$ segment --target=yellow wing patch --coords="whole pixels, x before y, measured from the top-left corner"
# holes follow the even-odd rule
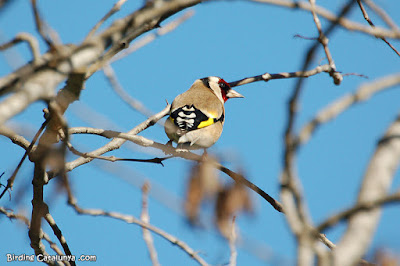
[[[215,123],[215,117],[216,119],[217,114],[213,112],[209,112],[208,115],[209,116],[208,120],[203,121],[199,124],[197,128],[201,128],[209,126]]]
[[[213,124],[214,122],[214,118],[212,118],[210,117],[209,119],[201,122],[198,126],[198,128],[201,128],[209,126]]]

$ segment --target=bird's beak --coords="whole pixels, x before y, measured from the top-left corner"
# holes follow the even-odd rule
[[[236,91],[232,89],[230,89],[226,94],[227,98],[243,98],[245,97]]]

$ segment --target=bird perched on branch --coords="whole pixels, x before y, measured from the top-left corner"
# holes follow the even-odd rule
[[[189,90],[177,96],[174,100],[171,107],[170,115],[165,124],[165,131],[170,140],[178,143],[178,147],[194,149],[207,148],[213,145],[218,140],[222,133],[225,115],[224,103],[230,98],[241,98],[245,97],[233,90],[227,82],[221,78],[212,76],[196,80]]]

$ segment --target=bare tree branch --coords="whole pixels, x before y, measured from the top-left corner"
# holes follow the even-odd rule
[[[153,266],[159,266],[160,264],[157,257],[157,252],[154,246],[153,239],[149,230],[143,227],[142,226],[143,238],[146,243],[152,263]],[[140,218],[142,222],[147,223],[147,225],[150,221],[150,219],[148,211],[148,193],[150,189],[150,184],[147,182],[143,185],[142,190],[142,210]]]
[[[373,2],[372,0],[363,0],[363,2],[377,14],[389,27],[393,30],[399,31],[399,27],[396,24],[384,10]]]
[[[321,232],[333,226],[341,221],[349,219],[360,212],[364,211],[368,211],[386,204],[394,203],[398,203],[400,200],[400,191],[387,195],[380,198],[378,198],[373,201],[367,202],[363,202],[359,203],[348,209],[333,215],[323,222],[317,227],[317,231]]]
[[[96,24],[90,31],[87,35],[84,41],[86,41],[92,37],[96,32],[101,25],[109,18],[114,14],[120,10],[122,6],[126,1],[127,0],[118,0],[109,11],[109,12],[106,13],[102,19],[98,22]]]
[[[130,130],[127,134],[132,135],[136,135],[150,126],[154,125],[156,122],[169,113],[171,105],[170,107],[169,103],[164,110],[153,116],[147,119],[147,120]],[[98,156],[110,151],[121,148],[120,147],[124,144],[126,140],[122,139],[114,139],[104,146],[87,154],[90,156]],[[81,157],[66,164],[65,169],[66,171],[70,171],[75,168],[79,166],[87,163],[93,160],[93,158],[85,158]],[[58,173],[49,173],[51,179],[53,177]]]
[[[400,159],[400,114],[395,121],[391,124],[386,133],[377,145],[375,152],[370,161],[366,170],[357,200],[357,205],[367,204],[370,202],[378,201],[386,195],[392,182],[395,172],[399,165]],[[342,238],[333,252],[333,265],[351,265],[356,263],[364,254],[372,238],[372,235],[379,220],[381,212],[381,208],[377,207],[369,210],[360,211],[353,215],[349,220],[347,228]]]
[[[13,212],[15,211],[9,210],[1,206],[0,207],[0,213],[4,214],[7,217],[11,219],[14,219],[22,221],[25,225],[29,226],[29,220],[26,216],[19,214]]]
[[[88,128],[86,127],[82,127],[78,128],[73,128],[69,129],[69,134],[94,134],[102,136],[108,138],[115,138],[111,142],[91,153],[98,153],[100,150],[104,153],[108,151],[105,147],[109,145],[112,142],[117,140],[117,138],[124,139],[124,143],[127,140],[134,142],[134,143],[144,147],[152,147],[161,150],[167,154],[171,154],[172,156],[200,162],[202,160],[202,156],[189,152],[180,152],[174,148],[169,145],[165,145],[148,139],[141,136],[132,135],[129,133],[124,133],[108,130]],[[213,162],[214,166],[215,167],[229,176],[234,180],[239,183],[243,184],[258,194],[262,197],[273,206],[276,210],[280,212],[284,212],[283,206],[276,200],[269,195],[260,188],[248,180],[242,175],[236,173],[230,170],[217,162]],[[69,162],[65,168],[69,171],[72,170]],[[55,174],[50,172],[49,177],[51,178]]]
[[[174,30],[181,24],[194,15],[194,11],[190,10],[180,17],[170,22],[166,25],[162,27],[155,32],[147,35],[123,51],[112,58],[109,63],[104,65],[103,70],[104,74],[114,90],[120,97],[124,101],[134,109],[138,111],[149,118],[154,113],[149,110],[139,101],[128,94],[123,88],[119,82],[113,69],[110,64],[125,57],[144,46],[148,44],[157,38],[170,32]]]
[[[357,2],[364,17],[364,18],[369,24],[372,28],[375,28],[375,26],[373,22],[370,19],[367,12],[364,7],[361,1],[362,0],[357,0]],[[387,41],[385,37],[380,37],[380,39],[384,41],[399,57],[400,55],[400,53],[396,49],[391,43]]]
[[[333,78],[335,85],[339,85],[343,79],[342,75],[338,72],[336,71],[336,67],[330,51],[328,47],[328,41],[329,41],[327,37],[323,32],[322,30],[321,23],[316,13],[316,7],[315,0],[309,0],[310,3],[312,8],[312,12],[313,18],[319,34],[318,40],[322,45],[324,49],[327,59],[331,68],[331,72],[329,72],[329,75]]]
[[[125,102],[132,108],[147,117],[149,117],[154,114],[149,110],[138,100],[134,98],[128,93],[124,90],[122,86],[119,82],[113,69],[109,64],[106,64],[103,68],[103,72],[110,84],[113,89],[121,99]]]
[[[236,248],[237,234],[237,230],[235,220],[236,220],[236,216],[233,216],[232,221],[231,229],[232,229],[231,235],[229,237],[230,255],[230,260],[229,265],[232,266],[236,266],[237,262],[237,252]]]
[[[41,164],[41,160],[38,160],[35,164],[33,182],[32,180],[33,188],[32,212],[28,235],[30,239],[30,244],[34,251],[36,255],[47,255],[45,248],[41,240],[42,239],[41,234],[42,229],[41,218],[46,214],[45,204],[43,200],[43,187],[46,181],[44,178],[45,174],[45,170]]]
[[[2,198],[5,193],[8,189],[12,190],[15,179],[18,172],[26,158],[30,153],[33,149],[34,145],[48,123],[49,121],[47,118],[42,124],[41,126],[35,135],[32,141],[26,149],[25,152],[18,165],[11,176],[7,181],[7,185],[6,186],[0,195],[0,199]]]
[[[139,40],[135,42],[126,49],[122,51],[112,58],[109,62],[110,64],[115,62],[121,59],[138,50],[146,45],[150,43],[159,37],[169,33],[174,30],[180,25],[190,18],[194,15],[194,10],[190,10],[186,12],[181,16],[165,25],[158,29],[157,30],[156,32],[148,34]]]
[[[130,224],[135,224],[147,229],[151,231],[165,239],[180,248],[201,265],[208,265],[197,253],[184,242],[180,240],[174,236],[150,224],[143,222],[138,219],[134,217],[129,215],[125,215],[115,212],[107,212],[100,209],[84,209],[77,205],[76,198],[71,198],[73,199],[69,199],[69,205],[73,207],[78,214],[81,214],[93,216],[101,216],[108,217],[123,221]]]
[[[31,143],[22,136],[19,135],[11,129],[5,126],[1,126],[0,129],[0,135],[2,135],[7,138],[11,140],[11,142],[19,146],[25,150],[27,150],[31,144]],[[33,151],[35,148],[35,146],[33,146],[32,149]]]
[[[101,33],[94,36],[85,42],[77,46],[65,45],[61,45],[57,46],[58,53],[53,53],[49,52],[40,57],[35,65],[31,64],[27,64],[18,70],[0,79],[0,96],[13,91],[18,91],[0,103],[0,125],[23,110],[31,103],[40,100],[47,100],[54,96],[54,92],[58,84],[67,78],[68,74],[81,67],[88,67],[88,76],[98,70],[113,56],[127,46],[132,40],[157,26],[164,20],[170,16],[184,9],[192,6],[198,4],[201,0],[174,0],[163,2],[162,6],[146,6],[122,19],[116,20],[115,23]]]
[[[295,142],[296,149],[300,145],[305,144],[310,138],[321,124],[326,123],[333,119],[346,110],[355,104],[362,102],[370,98],[374,94],[386,89],[396,86],[400,85],[400,72],[392,75],[386,76],[375,81],[361,85],[353,94],[349,94],[342,97],[336,100],[330,104],[322,110],[309,122],[301,129],[299,134]]]
[[[18,33],[14,39],[8,42],[1,45],[0,46],[0,50],[4,50],[9,48],[21,42],[26,42],[28,45],[31,51],[33,58],[33,62],[35,65],[40,56],[40,52],[39,45],[37,39],[30,34],[28,33]]]
[[[42,38],[50,48],[55,49],[55,44],[54,40],[52,40],[50,36],[49,37],[45,30],[45,28],[44,30],[45,25],[42,19],[41,19],[37,5],[37,1],[35,0],[31,0],[32,7],[34,15],[35,20],[36,28]]]
[[[297,114],[298,101],[302,91],[304,79],[299,78],[289,99],[288,106],[288,118],[284,136],[285,143],[284,145],[283,168],[281,176],[281,197],[285,210],[286,218],[291,230],[296,237],[298,244],[297,253],[297,261],[298,265],[309,265],[313,264],[314,258],[314,251],[312,247],[315,239],[315,235],[310,217],[308,213],[307,207],[303,199],[303,195],[300,182],[295,171],[295,158],[296,154],[295,143],[294,125]],[[327,36],[339,25],[339,21],[349,12],[354,4],[352,0],[349,0],[342,8],[336,20],[329,25],[322,36]],[[308,50],[303,63],[302,70],[305,71],[308,67],[320,43],[316,41]],[[317,12],[315,6],[314,11]],[[334,80],[337,86],[336,80]]]
[[[95,72],[102,69],[116,92],[123,100],[128,98],[110,64],[174,29],[193,14],[189,12],[161,28],[160,24],[166,19],[184,9],[205,1],[197,0],[175,0],[145,1],[142,8],[118,20],[101,32],[97,32],[100,26],[117,11],[126,0],[119,0],[113,7],[91,30],[82,43],[74,45],[64,45],[56,39],[40,16],[36,0],[31,0],[37,31],[51,49],[41,56],[36,40],[32,36],[21,34],[9,42],[0,46],[0,50],[25,41],[30,47],[33,57],[33,61],[0,79],[0,97],[9,94],[0,103],[0,134],[25,150],[25,154],[1,194],[0,198],[12,188],[18,170],[27,156],[34,163],[32,213],[30,221],[25,217],[29,230],[30,244],[36,254],[47,254],[42,241],[46,240],[58,255],[63,252],[42,230],[42,217],[49,223],[64,249],[65,254],[71,254],[65,239],[50,213],[43,196],[45,187],[51,179],[57,176],[63,179],[69,203],[78,214],[108,217],[140,225],[153,265],[159,265],[157,255],[150,230],[178,246],[202,265],[208,265],[198,254],[185,243],[163,231],[149,224],[148,201],[148,189],[143,191],[141,219],[119,213],[102,210],[81,209],[73,196],[66,172],[94,160],[149,162],[162,164],[163,160],[175,157],[193,161],[202,161],[202,156],[192,152],[181,152],[169,145],[159,143],[138,134],[156,123],[171,111],[169,103],[164,110],[131,129],[128,133],[92,128],[68,128],[64,113],[72,102],[77,100],[85,82]],[[297,134],[295,129],[298,107],[305,83],[304,78],[324,72],[329,74],[337,86],[345,75],[338,72],[328,46],[328,37],[337,27],[356,31],[385,40],[391,38],[400,39],[400,30],[386,13],[370,0],[357,0],[360,8],[371,27],[344,18],[357,1],[349,0],[336,15],[315,4],[316,0],[301,1],[289,0],[252,0],[289,9],[304,10],[311,13],[319,35],[308,50],[300,71],[271,74],[267,73],[231,82],[231,87],[262,81],[294,77],[298,79],[288,103],[288,115],[284,138],[283,170],[281,176],[281,197],[283,205],[240,174],[234,172],[215,161],[212,166],[231,177],[235,182],[243,184],[254,191],[285,216],[298,245],[298,265],[312,265],[317,255],[319,265],[342,265],[358,263],[372,238],[374,228],[378,222],[381,205],[389,202],[400,201],[399,193],[387,195],[394,172],[400,161],[400,116],[389,129],[387,134],[380,142],[365,174],[365,179],[357,203],[352,207],[329,218],[316,228],[312,224],[296,169],[296,159],[298,148],[313,136],[318,126],[331,120],[354,104],[365,100],[375,93],[400,84],[400,73],[395,74],[361,86],[354,93],[340,98],[325,108]],[[2,124],[24,110],[34,102],[44,100],[49,108],[46,121],[31,143]],[[161,151],[169,155],[165,158],[139,159],[119,158],[103,154],[120,148],[127,140],[143,147],[149,147],[144,152],[153,151],[156,157]],[[113,139],[101,147],[86,154],[76,150],[69,141],[70,134],[91,134]],[[319,232],[343,220],[348,220],[347,232],[337,246]],[[375,27],[362,4],[368,5],[391,28]],[[309,69],[318,48],[324,49],[328,64]],[[233,226],[230,242],[231,257],[230,264],[235,266],[237,258],[235,225]],[[66,147],[80,157],[65,164]],[[134,100],[132,106],[139,109],[148,116],[151,112]],[[156,28],[160,28],[134,43],[129,49],[129,42]],[[56,165],[49,158],[58,151],[62,160]],[[9,211],[0,206],[0,212],[11,218],[17,218]],[[67,79],[67,85],[56,94],[59,84]],[[330,23],[323,29],[320,18],[324,18]],[[354,239],[362,243],[355,247]],[[61,145],[54,145],[62,139]],[[332,249],[328,250],[320,242]],[[52,265],[60,262],[47,262]],[[398,51],[391,47],[400,56]]]
[[[297,78],[305,78],[324,72],[329,73],[335,70],[329,65],[327,63],[326,65],[318,66],[315,68],[311,70],[298,71],[294,72],[284,72],[273,74],[268,73],[264,73],[264,74],[246,78],[236,81],[231,82],[229,83],[231,87],[234,87],[243,85],[259,81],[264,81],[266,82],[270,80],[276,79]]]
[[[66,256],[67,255],[72,255],[68,245],[65,238],[55,221],[52,216],[49,212],[47,204],[46,206],[47,212],[44,216],[45,219],[52,229],[54,233],[55,234],[64,250]],[[76,262],[71,260],[70,263],[73,266],[77,265],[74,263]]]
[[[8,210],[3,207],[0,206],[0,213],[4,214],[7,218],[18,220],[25,224],[29,230],[29,220],[26,216],[19,214],[14,213],[12,210]],[[49,244],[52,249],[59,255],[63,255],[62,251],[60,249],[51,239],[45,232],[41,231],[41,234],[42,238],[46,240]],[[56,265],[55,264],[59,265],[59,263],[50,262],[46,264],[52,265]],[[65,261],[65,265],[70,266],[69,262]]]
[[[326,19],[331,22],[337,23],[341,26],[351,31],[357,31],[373,36],[380,38],[381,37],[400,39],[400,30],[389,30],[379,27],[371,28],[345,18],[341,16],[337,16],[329,11],[321,7],[317,6],[315,10],[316,14]],[[298,9],[307,11],[311,11],[312,9],[311,5],[305,1],[279,0],[253,0],[251,1],[262,3],[274,5],[292,9]]]
[[[163,161],[173,157],[171,156],[166,157],[162,158],[158,158],[158,157],[151,159],[144,159],[124,158],[118,158],[114,156],[108,156],[92,155],[89,153],[84,153],[79,151],[75,148],[68,141],[67,145],[68,149],[73,153],[84,158],[87,158],[104,160],[112,162],[123,161],[141,162],[150,163],[161,164],[163,167]]]
[[[77,73],[74,73],[70,75],[66,85],[63,89],[59,91],[56,98],[49,103],[49,110],[48,125],[46,129],[39,139],[37,147],[30,157],[30,158],[34,163],[34,172],[32,184],[33,186],[32,213],[29,231],[29,237],[31,241],[31,246],[34,250],[36,255],[44,254],[45,250],[43,245],[41,242],[40,232],[42,227],[41,221],[44,216],[49,220],[49,212],[47,204],[44,202],[43,197],[44,185],[49,181],[46,172],[46,160],[52,145],[58,142],[58,130],[62,128],[67,137],[66,123],[62,116],[65,111],[72,102],[78,99],[83,86],[85,71]],[[63,162],[57,162],[61,167],[60,174],[64,174],[65,148],[62,155],[63,157]],[[60,239],[60,241],[66,252],[70,254],[69,249],[65,242]]]

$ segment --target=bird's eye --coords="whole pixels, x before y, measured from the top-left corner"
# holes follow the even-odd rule
[[[226,91],[229,90],[230,87],[229,86],[225,81],[221,80],[219,83],[219,86],[221,89]]]

